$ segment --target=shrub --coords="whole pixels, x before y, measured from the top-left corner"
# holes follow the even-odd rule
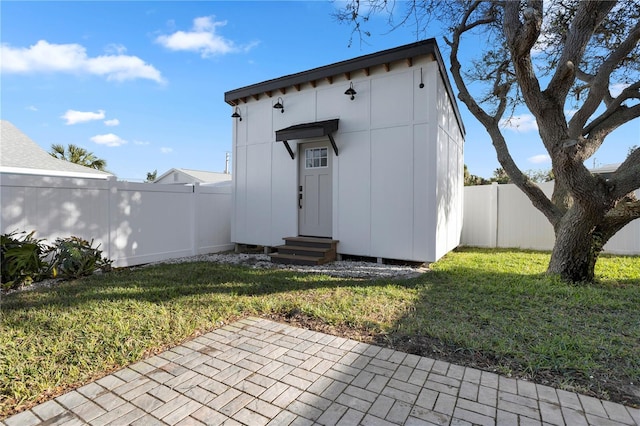
[[[28,233],[15,231],[8,234],[1,234],[1,273],[2,283],[1,285],[3,289],[14,289],[24,285],[29,285],[33,282],[45,278],[49,273],[49,264],[42,259],[48,248],[43,242],[45,240],[40,240],[33,237],[35,231]]]
[[[90,242],[78,237],[73,236],[68,238],[58,238],[49,251],[51,258],[51,263],[53,276],[69,279],[90,275],[99,269],[103,271],[109,271],[111,268],[112,261],[102,256],[102,252],[98,246],[93,248],[93,240]]]

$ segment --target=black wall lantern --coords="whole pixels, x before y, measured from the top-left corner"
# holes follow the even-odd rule
[[[273,105],[273,108],[276,109],[280,109],[282,114],[283,112],[284,114],[284,108],[283,101],[281,97],[278,97],[277,103]]]
[[[230,116],[233,118],[238,118],[240,122],[241,120],[242,122],[242,118],[239,112],[239,108],[237,107],[236,106],[234,113]]]
[[[354,90],[353,86],[353,82],[350,82],[350,87],[343,93],[346,95],[350,96],[350,99],[353,100],[355,99],[355,95],[358,93]]]

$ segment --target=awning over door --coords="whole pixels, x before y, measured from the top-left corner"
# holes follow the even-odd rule
[[[328,137],[335,153],[338,157],[338,149],[333,136],[333,132],[337,131],[339,119],[328,120],[295,125],[276,131],[276,141],[282,141],[292,159],[295,157],[293,151],[288,143],[288,140],[316,138],[326,136]]]

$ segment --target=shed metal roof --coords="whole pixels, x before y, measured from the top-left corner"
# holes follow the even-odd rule
[[[242,102],[246,103],[250,97],[257,100],[264,94],[270,97],[278,90],[282,95],[286,93],[287,88],[292,87],[299,91],[302,84],[309,83],[314,84],[320,80],[327,79],[331,81],[333,76],[344,75],[350,80],[351,73],[362,70],[368,75],[370,67],[383,65],[388,69],[393,62],[405,61],[411,66],[414,58],[422,56],[432,56],[437,63],[448,94],[452,103],[458,124],[463,135],[466,133],[440,51],[434,38],[362,56],[328,65],[266,81],[226,92],[224,97],[225,102],[232,106],[237,106]]]

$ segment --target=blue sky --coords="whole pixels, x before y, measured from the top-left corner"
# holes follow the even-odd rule
[[[122,180],[143,180],[154,169],[160,174],[173,167],[215,171],[224,171],[225,153],[231,151],[232,130],[231,107],[224,102],[224,92],[252,84],[417,41],[413,29],[409,27],[390,32],[385,19],[371,22],[372,36],[363,44],[357,40],[349,47],[351,28],[337,23],[332,15],[336,5],[327,1],[239,1],[179,2],[159,1],[59,2],[3,1],[0,7],[2,53],[0,117],[10,121],[49,152],[51,144],[76,144],[107,160],[107,168]],[[550,169],[550,164],[530,116],[517,114],[519,128],[504,130],[515,158],[522,169]],[[464,159],[471,173],[488,178],[499,165],[488,135],[463,106],[459,104],[467,131]],[[595,165],[623,162],[630,146],[640,144],[640,119],[617,130],[595,156]],[[443,51],[445,46],[440,31],[435,29],[428,37],[436,37]]]

